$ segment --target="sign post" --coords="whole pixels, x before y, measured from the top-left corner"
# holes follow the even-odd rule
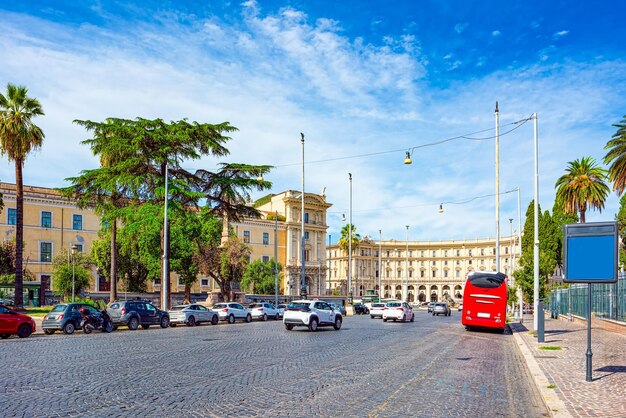
[[[595,222],[597,223],[569,224],[564,226],[563,256],[564,260],[564,283],[588,283],[587,299],[587,341],[586,364],[586,381],[592,382],[591,320],[592,300],[592,283],[617,283],[618,251],[618,233],[617,222]]]

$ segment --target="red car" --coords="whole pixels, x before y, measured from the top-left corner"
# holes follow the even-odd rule
[[[21,339],[29,336],[35,332],[35,322],[30,316],[18,313],[0,304],[0,338],[5,339],[13,334],[17,334]]]

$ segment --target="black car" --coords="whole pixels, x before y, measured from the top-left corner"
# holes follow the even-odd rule
[[[358,303],[353,305],[354,313],[360,315],[364,315],[369,314],[369,310],[365,304],[362,303]]]
[[[140,324],[145,330],[152,325],[159,325],[163,328],[169,327],[169,316],[167,312],[156,308],[150,301],[134,301],[116,301],[109,304],[107,311],[111,318],[115,327],[122,325],[126,325],[131,330],[136,330]]]

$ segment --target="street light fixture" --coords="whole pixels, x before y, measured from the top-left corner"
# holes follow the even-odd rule
[[[75,244],[71,246],[72,264],[72,303],[74,302],[75,298],[75,260],[78,247]]]

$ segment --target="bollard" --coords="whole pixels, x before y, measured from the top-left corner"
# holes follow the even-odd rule
[[[545,323],[544,304],[541,300],[538,304],[538,308],[537,317],[538,321],[537,332],[538,343],[543,343],[545,340],[545,332],[544,328]]]

